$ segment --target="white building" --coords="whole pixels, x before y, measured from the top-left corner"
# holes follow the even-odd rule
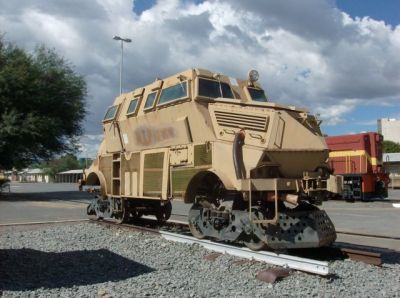
[[[41,169],[35,168],[37,169],[27,169],[18,173],[19,181],[22,182],[31,182],[48,183],[49,181],[49,175],[47,174]]]
[[[399,175],[400,177],[400,153],[384,153],[383,156],[383,161],[384,167],[386,172],[390,174]]]
[[[391,118],[392,119],[386,118],[382,118],[384,119],[378,119],[378,132],[383,135],[385,141],[386,140],[393,141],[393,142],[400,143],[400,120],[398,120]]]
[[[395,188],[400,188],[400,153],[384,153],[383,156],[383,163],[385,170],[389,175],[391,182],[389,186]]]
[[[61,183],[78,183],[79,180],[83,178],[83,170],[81,169],[77,169],[79,170],[71,170],[63,172],[57,173],[56,176],[56,182]]]

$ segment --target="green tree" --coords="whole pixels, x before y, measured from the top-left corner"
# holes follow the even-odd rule
[[[57,173],[65,171],[72,170],[80,169],[81,167],[79,160],[77,159],[75,155],[71,154],[67,154],[59,158],[55,159],[54,159],[40,165],[40,166],[44,171],[47,174],[49,174],[49,176],[54,178]]]
[[[392,141],[386,140],[384,140],[383,143],[383,152],[386,153],[400,153],[400,144]]]
[[[43,46],[39,47],[31,54],[20,48],[8,43],[0,35],[0,168],[23,167],[36,161],[47,160],[58,154],[65,152],[72,152],[76,150],[77,139],[82,133],[82,123],[85,116],[86,84],[82,76],[76,74],[69,62],[57,55],[56,51],[47,49]]]
[[[93,159],[89,158],[80,158],[79,161],[79,166],[80,164],[79,168],[84,169],[89,168],[93,161]]]

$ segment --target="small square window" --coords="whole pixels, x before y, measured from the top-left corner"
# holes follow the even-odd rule
[[[134,114],[136,112],[139,100],[139,98],[135,98],[130,101],[129,106],[127,112],[128,116],[130,114]]]
[[[115,106],[111,106],[107,111],[104,117],[103,121],[113,120],[115,118],[118,107],[118,105],[113,105]]]
[[[152,92],[154,93],[150,93],[147,97],[146,102],[144,107],[144,111],[145,110],[151,109],[154,105],[155,100],[156,98],[157,92]]]
[[[267,102],[268,100],[266,95],[265,94],[264,90],[260,89],[252,88],[249,87],[247,88],[251,97],[253,101],[263,102]]]

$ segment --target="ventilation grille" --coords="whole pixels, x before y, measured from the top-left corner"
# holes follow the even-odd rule
[[[266,129],[268,117],[267,116],[253,115],[247,115],[238,113],[222,111],[214,111],[215,115],[218,125],[221,126],[239,128],[258,131],[265,131]]]

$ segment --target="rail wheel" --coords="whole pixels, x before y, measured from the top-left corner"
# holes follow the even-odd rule
[[[198,204],[193,204],[189,212],[188,223],[189,221],[189,227],[191,232],[194,237],[198,239],[202,239],[206,237],[205,236],[202,232],[198,225],[199,223],[197,219],[198,219],[198,215],[199,211],[201,211],[202,208],[203,207]]]
[[[111,199],[103,199],[99,198],[96,203],[95,208],[94,206],[96,217],[97,219],[110,218],[112,214],[111,201]]]
[[[155,216],[156,214],[157,221],[161,224],[165,223],[170,217],[171,215],[172,209],[172,205],[170,201],[168,201],[165,205],[161,206],[158,207]]]
[[[126,200],[122,200],[120,201],[121,207],[120,205],[121,211],[116,214],[115,214],[114,218],[116,222],[116,223],[120,224],[128,222],[129,220],[130,211],[127,204]]]
[[[87,215],[96,215],[96,213],[92,203],[88,205],[87,208]]]
[[[96,208],[95,214],[96,216],[97,221],[98,220],[102,220],[104,217],[103,212],[98,212],[100,211]]]
[[[250,249],[254,251],[257,251],[268,248],[266,247],[268,246],[255,235],[254,234],[250,234],[244,241],[244,244]]]

